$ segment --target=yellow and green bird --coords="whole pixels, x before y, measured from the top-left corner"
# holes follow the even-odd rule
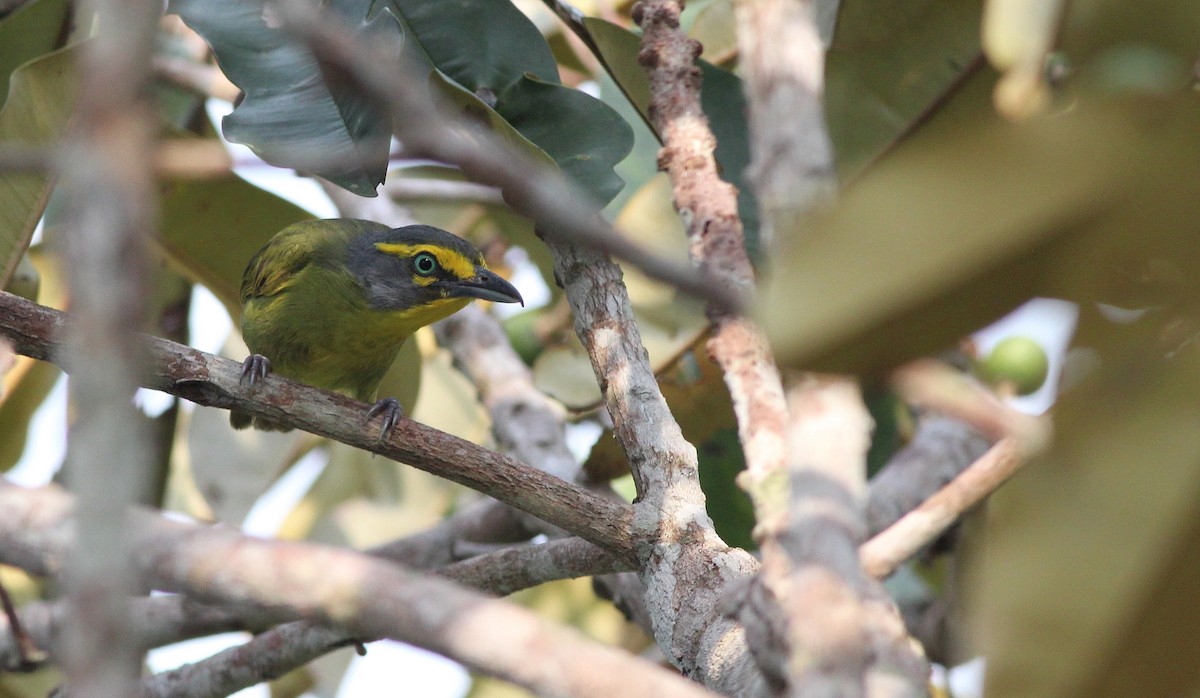
[[[475,298],[498,302],[524,302],[516,288],[488,268],[480,251],[471,243],[439,228],[423,225],[394,228],[365,220],[333,219],[296,223],[280,231],[251,259],[244,274],[240,292],[242,334],[251,353],[243,365],[242,382],[252,385],[272,372],[315,386],[341,392],[363,401],[373,401],[382,378],[392,364],[403,342],[419,328],[455,313]],[[382,438],[390,432],[402,414],[398,400],[390,397],[376,402],[367,419],[383,414]],[[288,429],[269,421],[232,410],[229,420],[234,428]]]

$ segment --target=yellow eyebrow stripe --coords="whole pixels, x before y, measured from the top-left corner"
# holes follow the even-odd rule
[[[469,279],[475,275],[476,262],[465,257],[457,252],[444,247],[428,244],[411,244],[378,242],[374,246],[382,252],[403,257],[411,257],[423,252],[429,253],[435,256],[441,266],[460,279]]]

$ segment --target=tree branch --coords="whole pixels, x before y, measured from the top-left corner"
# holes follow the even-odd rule
[[[182,397],[202,405],[239,410],[321,435],[413,466],[473,488],[590,541],[626,560],[633,560],[634,543],[630,529],[632,514],[628,505],[612,501],[479,446],[409,420],[403,420],[386,441],[378,442],[376,429],[365,422],[368,406],[337,394],[310,387],[273,374],[251,391],[239,384],[240,364],[154,337],[144,337],[139,341],[151,359],[148,375],[142,376],[141,385]],[[19,353],[62,364],[61,336],[69,323],[66,315],[7,293],[0,293],[0,333],[10,337]]]
[[[279,626],[256,636],[246,643],[226,650],[200,661],[144,679],[142,683],[143,698],[178,698],[185,695],[203,697],[228,695],[240,689],[277,678],[327,653],[358,641],[342,630],[307,621],[296,621]],[[438,571],[438,575],[489,593],[504,595],[549,581],[604,573],[614,568],[614,559],[593,546],[577,539],[565,539],[538,546],[524,546],[453,564]]]
[[[755,286],[754,271],[747,254],[735,187],[721,180],[713,154],[716,142],[700,103],[701,73],[695,62],[702,47],[679,28],[682,0],[644,0],[635,6],[633,17],[645,31],[638,60],[645,67],[651,87],[650,122],[664,143],[658,157],[658,168],[667,172],[672,182],[674,203],[687,229],[690,257],[707,277],[749,296]],[[707,344],[708,352],[720,367],[731,397],[747,467],[743,480],[753,496],[759,491],[758,483],[784,468],[784,431],[788,416],[781,379],[762,330],[750,319],[710,305],[707,314],[713,325]]]
[[[927,664],[912,648],[904,625],[883,589],[861,571],[856,548],[865,531],[861,505],[865,489],[865,459],[871,425],[857,386],[848,378],[808,377],[789,396],[788,466],[747,472],[744,479],[754,498],[759,523],[755,533],[763,551],[763,569],[750,590],[740,616],[754,640],[755,657],[778,691],[794,695],[925,695]],[[825,55],[817,27],[813,0],[743,0],[737,3],[738,35],[745,88],[750,105],[749,120],[754,163],[750,172],[764,214],[762,237],[769,246],[777,237],[802,235],[811,217],[831,200],[836,188],[833,157],[821,104]],[[814,304],[821,299],[799,299]]]
[[[595,574],[630,568],[577,539],[540,546],[517,547],[451,564],[464,541],[512,541],[528,537],[530,530],[543,529],[561,534],[561,530],[492,500],[478,503],[426,531],[373,549],[371,553],[424,569],[441,567],[440,574],[497,595],[554,579]],[[532,384],[529,368],[517,357],[498,322],[477,306],[471,306],[434,326],[441,342],[451,348],[457,363],[476,384],[493,420],[493,428],[503,451],[570,481],[580,468],[567,447],[561,416]],[[225,651],[192,665],[144,681],[148,695],[170,695],[194,680],[218,689],[221,695],[280,675],[350,641],[344,635],[306,622],[273,628],[249,644]],[[358,206],[378,201],[355,197],[341,200],[338,206],[361,218]],[[401,212],[390,209],[381,220],[389,222]]]
[[[670,412],[647,359],[620,270],[610,259],[592,250],[579,248],[549,234],[544,236],[555,258],[555,276],[561,282],[575,317],[575,329],[588,353],[614,424],[614,432],[629,461],[639,494],[634,517],[635,535],[639,542],[640,575],[646,587],[645,599],[657,642],[667,658],[684,672],[714,690],[727,694],[758,695],[763,679],[749,658],[741,627],[726,614],[726,587],[750,576],[758,568],[755,560],[742,550],[728,548],[716,534],[704,506],[704,495],[699,486],[696,449],[686,441]]]
[[[935,412],[921,416],[911,441],[897,452],[871,480],[868,486],[866,518],[868,535],[874,535],[885,529],[943,487],[984,454],[991,445],[989,440],[961,421],[945,417]]]
[[[735,4],[740,58],[739,68],[750,107],[747,118],[754,159],[749,172],[763,214],[760,234],[764,249],[771,249],[778,237],[803,229],[811,215],[834,199],[837,187],[833,149],[825,126],[822,100],[825,54],[812,0],[740,0]]]
[[[246,613],[237,614],[196,603],[182,596],[156,596],[131,599],[128,604],[133,622],[133,633],[138,647],[148,649],[184,640],[220,633],[240,630],[277,621],[279,617],[266,614],[256,616]],[[64,601],[28,603],[19,610],[20,618],[36,648],[53,650],[56,639],[68,625],[70,609]],[[0,623],[0,671],[17,670],[20,657],[13,630],[7,623]],[[42,658],[54,660],[54,654]]]
[[[72,305],[80,312],[80,321],[71,328],[64,357],[71,366],[87,368],[74,374],[67,385],[75,411],[63,475],[79,496],[77,515],[81,524],[67,579],[71,632],[63,636],[62,657],[67,683],[100,698],[130,696],[142,662],[126,600],[133,591],[122,512],[138,498],[150,473],[149,432],[132,402],[145,354],[135,332],[147,323],[150,271],[147,244],[155,224],[155,187],[150,162],[157,127],[150,99],[150,62],[162,3],[147,1],[86,0],[78,9],[82,17],[94,18],[100,30],[84,46],[78,74],[79,104],[59,168],[65,205],[62,241]]]
[[[894,572],[897,567],[946,530],[966,512],[984,499],[1016,473],[1027,460],[1015,438],[1010,437],[1000,441],[948,484],[890,526],[862,545],[858,551],[866,573],[882,579]]]
[[[509,603],[483,597],[448,581],[422,576],[363,554],[309,544],[257,540],[227,529],[194,527],[146,514],[134,514],[131,521],[132,565],[152,587],[185,593],[199,601],[288,613],[343,627],[355,637],[386,637],[416,644],[545,695],[703,696],[709,693],[682,678],[612,648],[600,646]],[[52,488],[30,490],[0,485],[0,535],[8,542],[0,550],[28,549],[35,540],[45,545],[70,543],[73,536],[70,497]],[[539,662],[528,662],[528,654],[535,646]],[[36,521],[42,528],[29,528]]]

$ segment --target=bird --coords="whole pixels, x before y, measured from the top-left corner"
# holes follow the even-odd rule
[[[271,372],[368,402],[376,401],[378,387],[405,340],[422,327],[453,314],[475,299],[525,305],[516,287],[488,268],[481,252],[469,241],[427,224],[394,228],[364,219],[325,219],[294,223],[274,235],[249,261],[240,287],[241,331],[250,354],[243,363],[240,382],[252,389]],[[403,414],[398,399],[387,397],[375,402],[366,420],[383,415],[379,438],[386,439]],[[229,420],[234,429],[291,430],[275,422],[233,410]]]

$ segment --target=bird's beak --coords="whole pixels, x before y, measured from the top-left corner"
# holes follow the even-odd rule
[[[477,267],[475,276],[471,279],[456,282],[453,286],[452,295],[463,297],[471,297],[495,302],[508,303],[520,303],[524,305],[523,298],[515,287],[506,280],[488,269]]]

